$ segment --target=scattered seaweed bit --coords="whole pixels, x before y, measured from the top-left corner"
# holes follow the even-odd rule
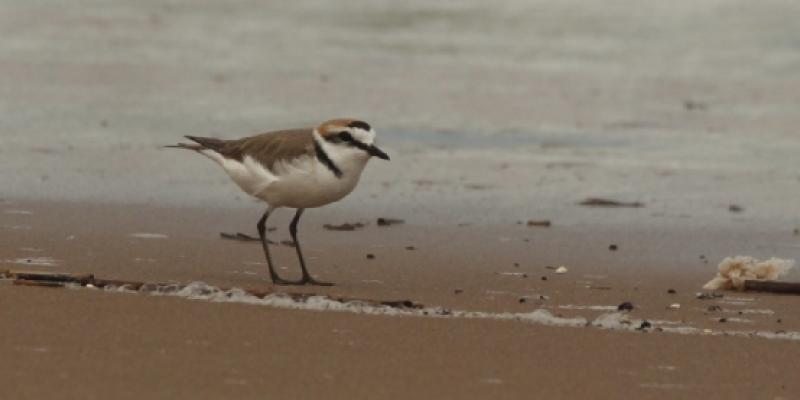
[[[735,213],[740,213],[744,211],[743,207],[740,206],[735,204],[731,204],[728,208],[729,211]]]
[[[618,311],[631,311],[635,308],[634,307],[633,303],[627,301],[618,305],[617,308]]]
[[[521,296],[518,300],[519,304],[526,303],[527,299],[528,298],[522,297]]]
[[[402,309],[422,309],[424,305],[413,302],[409,300],[400,300],[398,301],[381,301],[380,304],[388,307]]]
[[[721,318],[720,319],[719,317],[718,322],[723,323],[727,322],[728,321],[727,318],[723,317]]]
[[[618,250],[618,245],[617,244],[613,244],[609,245],[609,251],[614,251]]]
[[[722,310],[722,308],[718,305],[712,305],[707,307],[707,311],[710,312],[721,312]]]
[[[223,239],[233,240],[246,242],[250,241],[254,241],[261,242],[260,238],[259,238],[242,233],[238,232],[236,233],[232,233],[220,232],[220,237]]]
[[[485,184],[469,183],[471,184],[466,184],[465,183],[464,188],[472,190],[487,190],[492,188],[493,186]]]
[[[667,290],[667,293],[670,294],[676,294],[676,290],[671,288]]]
[[[357,222],[355,223],[345,223],[336,225],[332,224],[324,224],[323,227],[328,230],[337,231],[354,231],[358,229],[365,227],[365,223]]]
[[[706,300],[722,298],[725,296],[721,293],[713,292],[697,292],[696,294],[696,298],[702,300]]]
[[[520,266],[521,265],[517,262],[514,262],[513,265],[515,268],[519,268]]]
[[[375,259],[375,255],[371,253],[367,253],[369,254],[366,254],[366,258],[369,259]]]
[[[779,324],[782,323],[782,319],[777,319],[776,322],[777,323]]]
[[[591,285],[587,288],[594,290],[610,290],[613,289],[609,286],[593,286]]]
[[[642,320],[639,327],[636,328],[636,330],[641,331],[645,331],[650,328],[652,328],[652,324],[648,321],[646,320]]]
[[[550,220],[529,220],[525,224],[529,227],[550,227],[552,224]]]
[[[406,222],[402,219],[390,218],[384,217],[381,217],[377,218],[376,223],[379,226],[388,226],[400,224],[404,224]]]
[[[558,268],[557,267],[549,265],[545,266],[546,269],[554,270]]]
[[[688,100],[684,100],[683,105],[684,109],[688,111],[703,111],[707,110],[708,106],[707,103],[695,100],[687,99]]]
[[[414,246],[406,246],[405,249],[411,251],[416,250],[416,247]]]
[[[541,276],[541,280],[543,281],[547,281],[548,279],[548,277],[546,276]]]
[[[609,199],[601,198],[588,198],[577,204],[584,206],[593,207],[609,207],[607,208],[616,207],[639,208],[644,207],[644,204],[640,202],[626,202]]]
[[[463,289],[455,289],[454,291],[454,295],[455,294],[457,295],[462,293],[464,292]]]

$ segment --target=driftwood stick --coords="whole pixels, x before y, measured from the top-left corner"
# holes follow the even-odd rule
[[[745,290],[752,291],[777,293],[792,294],[800,294],[800,282],[765,281],[753,280],[746,280],[744,283]]]
[[[32,286],[45,287],[58,288],[62,288],[66,286],[66,282],[47,281],[39,280],[31,280],[17,279],[13,281],[13,285],[24,286]]]
[[[78,274],[29,271],[3,271],[3,276],[14,279],[13,285],[48,287],[64,287],[71,282],[83,286],[91,285],[99,288],[116,287],[122,287],[142,293],[150,293],[173,294],[186,288],[187,284],[171,283],[152,283],[136,281],[109,279],[96,279],[93,274]],[[357,302],[371,305],[403,309],[403,308],[420,309],[423,305],[407,300],[381,300],[345,297],[334,297],[322,294],[299,292],[280,292],[270,289],[243,289],[245,293],[262,299],[270,295],[279,295],[286,296],[296,301],[303,302],[314,296],[320,296],[335,301],[344,303],[351,302]],[[220,287],[209,290],[209,295],[217,290],[228,291],[233,288]]]
[[[5,275],[18,280],[43,281],[69,283],[78,283],[82,285],[86,285],[94,280],[93,274],[81,274],[57,273],[34,271],[19,271],[11,270]]]

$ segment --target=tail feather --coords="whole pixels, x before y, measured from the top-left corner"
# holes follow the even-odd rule
[[[226,141],[220,139],[203,137],[191,136],[187,135],[186,138],[199,144],[203,148],[210,149],[215,151],[220,152],[225,145]]]
[[[175,145],[167,145],[162,147],[167,148],[175,148],[191,150],[195,151],[199,151],[203,149],[202,145],[193,144],[179,143]]]

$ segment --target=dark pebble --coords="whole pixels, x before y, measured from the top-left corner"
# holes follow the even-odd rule
[[[634,305],[630,302],[626,301],[618,305],[618,311],[630,311],[634,309]]]
[[[548,280],[547,276],[542,276],[541,279],[542,281],[546,281]]]
[[[616,244],[612,244],[608,246],[610,251],[614,251],[618,250],[618,246]]]
[[[778,323],[782,323],[782,319],[777,319],[776,323],[777,322]]]
[[[724,323],[727,322],[727,318],[720,318],[719,321],[720,323]]]
[[[368,259],[375,259],[375,255],[370,253],[371,254],[367,254],[366,257]]]
[[[722,310],[720,306],[716,305],[712,305],[707,308],[707,311],[712,312],[718,312]]]
[[[649,321],[645,320],[643,320],[637,330],[644,330],[652,327],[652,325]]]
[[[524,303],[526,302],[526,298],[522,297],[524,298],[519,298],[519,303]]]
[[[728,208],[730,212],[739,213],[743,211],[743,208],[740,206],[735,204],[731,204]]]
[[[405,249],[408,250],[414,250],[417,248],[414,246],[406,246]]]
[[[676,294],[676,290],[674,289],[668,289],[667,292],[669,294]]]
[[[454,292],[454,294],[459,294],[463,293],[463,290],[461,289],[455,289]]]

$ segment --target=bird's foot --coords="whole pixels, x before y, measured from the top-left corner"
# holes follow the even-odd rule
[[[304,280],[294,280],[296,281],[288,280],[284,279],[277,276],[273,276],[271,277],[272,283],[275,285],[288,286],[298,286],[306,284]]]
[[[319,281],[315,279],[310,276],[304,276],[301,280],[302,284],[306,285],[321,286],[334,286],[334,283],[330,282]]]

